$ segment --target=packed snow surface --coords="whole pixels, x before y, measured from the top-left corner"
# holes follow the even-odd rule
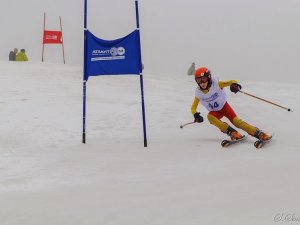
[[[227,89],[230,103],[240,118],[271,134],[275,134],[273,141],[260,150],[255,149],[253,145],[255,139],[248,135],[245,142],[225,149],[220,146],[221,140],[228,138],[206,120],[201,124],[193,124],[180,129],[181,124],[194,121],[189,109],[194,97],[195,83],[192,76],[165,74],[144,74],[145,98],[148,144],[147,148],[143,147],[143,134],[140,89],[140,81],[138,76],[111,76],[91,77],[87,83],[87,144],[81,144],[82,126],[82,68],[48,63],[32,63],[0,62],[1,90],[0,106],[0,225],[200,225],[242,225],[285,223],[288,217],[300,220],[300,184],[299,173],[300,169],[299,110],[300,82],[288,83],[284,80],[273,81],[271,74],[255,81],[242,77],[225,77],[239,80],[245,91],[292,109],[293,113],[240,93],[234,94]],[[200,105],[198,109],[205,118],[207,111]],[[289,221],[294,224],[299,222]]]

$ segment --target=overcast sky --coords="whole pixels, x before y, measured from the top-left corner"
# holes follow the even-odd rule
[[[139,0],[142,52],[142,56],[145,67],[145,72],[158,74],[169,73],[184,76],[192,61],[198,66],[205,65],[221,77],[231,78],[264,76],[277,78],[284,77],[294,81],[299,81],[300,70],[298,65],[300,57],[300,0],[229,0],[225,1],[217,0]],[[47,12],[47,21],[46,28],[50,30],[59,30],[59,16],[62,16],[66,59],[67,63],[82,65],[83,59],[83,0],[12,0],[8,1],[1,1],[0,12],[1,35],[0,50],[0,60],[7,60],[9,51],[16,47],[20,49],[25,48],[31,61],[40,61],[42,48],[43,13]],[[115,39],[124,36],[132,31],[136,27],[134,0],[88,0],[88,27],[97,37],[105,39]],[[60,46],[48,45],[45,49],[45,61],[54,62],[62,62]]]

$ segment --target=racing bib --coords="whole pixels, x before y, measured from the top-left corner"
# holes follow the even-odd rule
[[[227,100],[227,95],[225,90],[220,88],[218,83],[218,79],[214,78],[212,78],[212,83],[208,93],[203,93],[200,89],[200,87],[197,87],[195,92],[195,96],[199,99],[201,104],[209,111],[218,111],[222,109],[225,104]]]

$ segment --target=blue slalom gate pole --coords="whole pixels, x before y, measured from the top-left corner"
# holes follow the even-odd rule
[[[86,36],[87,30],[87,0],[85,0],[84,3],[84,59],[83,78],[83,122],[82,139],[82,143],[86,143],[86,84],[87,82],[86,77],[87,59],[87,40]]]
[[[142,109],[143,125],[143,129],[144,143],[144,147],[147,147],[147,141],[146,124],[145,112],[144,95],[143,77],[142,66],[141,53],[141,49],[140,50],[140,78],[141,96]],[[140,37],[140,32],[139,17],[138,0],[135,0],[136,18],[136,23],[139,36],[139,42],[140,48],[141,48]]]

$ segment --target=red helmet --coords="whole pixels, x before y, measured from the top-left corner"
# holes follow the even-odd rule
[[[200,83],[203,83],[208,82],[208,84],[206,88],[204,89],[209,89],[212,83],[211,78],[211,74],[209,70],[207,70],[209,69],[205,67],[202,67],[198,68],[195,72],[195,79],[201,89],[203,88],[200,85]]]
[[[210,75],[210,70],[209,72],[208,68],[204,67],[202,67],[198,68],[195,72],[195,78],[204,76],[208,76],[208,72]]]

